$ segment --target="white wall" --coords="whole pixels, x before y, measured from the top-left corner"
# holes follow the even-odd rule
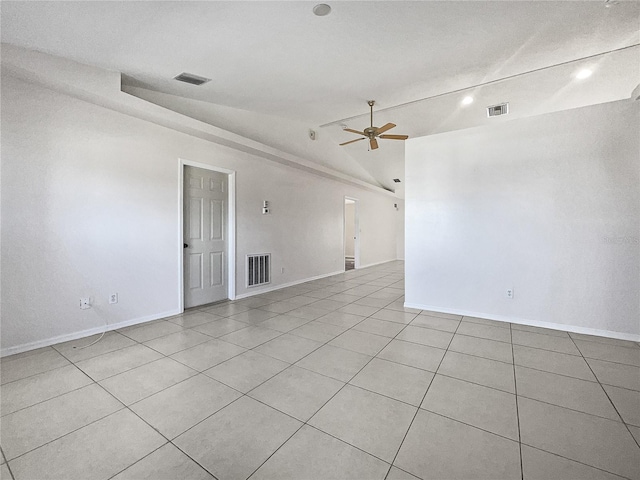
[[[398,260],[405,260],[405,199],[397,199],[393,202],[397,204],[396,221],[396,256]]]
[[[465,130],[408,140],[406,164],[406,303],[411,306],[531,324],[554,324],[575,330],[640,340],[640,188],[639,103],[628,100],[511,121],[496,126]],[[505,298],[506,288],[515,288],[514,300]]]
[[[272,252],[273,267],[272,287],[343,270],[343,199],[346,194],[360,199],[362,266],[396,259],[393,198],[296,169],[191,136],[22,81],[8,75],[2,75],[2,230],[1,234],[2,350],[7,353],[81,335],[102,327],[157,318],[179,312],[179,259],[182,254],[179,219],[179,158],[237,171],[237,295],[249,292],[244,285],[244,260],[247,253]],[[93,308],[80,311],[79,298],[93,297]],[[262,200],[270,201],[271,215],[261,215]],[[107,305],[108,294],[118,292],[119,304]]]

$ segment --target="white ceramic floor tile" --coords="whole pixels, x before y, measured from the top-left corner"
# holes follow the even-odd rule
[[[172,317],[167,318],[166,320],[181,326],[184,328],[192,328],[196,326],[203,325],[207,323],[222,319],[223,317],[209,313],[205,311],[198,311],[196,312],[179,315]]]
[[[392,338],[396,336],[404,327],[403,324],[394,322],[376,319],[372,317],[369,317],[352,328],[355,330],[362,331]]]
[[[91,379],[73,365],[69,365],[57,369],[35,375],[3,385],[2,390],[0,410],[3,416],[77,389],[92,383]]]
[[[248,393],[251,397],[298,419],[305,422],[314,414],[342,387],[344,383],[304,369],[292,366],[272,378]]]
[[[95,383],[87,386],[40,403],[6,416],[2,418],[1,429],[2,444],[3,452],[9,460],[25,453],[125,407],[121,403]]]
[[[376,357],[414,367],[435,372],[444,356],[446,351],[442,349],[399,340],[392,340]]]
[[[249,310],[229,316],[228,318],[232,320],[250,324],[253,325],[257,325],[261,323],[261,322],[279,315],[280,313],[275,312],[271,312],[264,310],[254,309]]]
[[[416,408],[389,398],[355,387],[347,385],[333,398],[310,420],[309,424],[318,428],[323,431],[388,462],[392,461],[416,412]]]
[[[513,362],[512,344],[476,337],[463,335],[456,333],[449,347],[449,350],[457,352],[491,359],[509,363]],[[505,329],[498,329],[504,332]]]
[[[462,317],[463,322],[468,322],[480,324],[495,327],[501,328],[510,329],[510,323],[502,321],[492,320],[483,318],[467,316]]]
[[[294,363],[307,355],[322,346],[323,343],[290,334],[284,334],[255,348],[256,352],[290,363]]]
[[[140,344],[135,345],[88,359],[76,363],[76,366],[86,373],[95,381],[99,381],[104,379],[162,358],[162,354],[145,346]]]
[[[516,324],[512,324],[512,330],[519,330],[548,335],[563,337],[568,337],[569,335],[566,331],[556,330],[538,327],[525,325]]]
[[[423,479],[455,479],[459,480],[476,479],[486,479],[517,480],[521,478],[519,444],[513,441],[420,409],[402,445],[394,464],[403,469]]]
[[[516,376],[518,395],[587,413],[619,421],[619,417],[602,388],[600,384],[579,379],[531,369],[524,367],[516,366]]]
[[[346,328],[350,328],[356,325],[365,319],[366,317],[350,314],[342,312],[332,312],[318,318],[317,321],[319,322],[326,323]]]
[[[452,333],[456,331],[460,323],[460,320],[455,320],[439,317],[421,314],[412,319],[411,325],[445,331]]]
[[[522,463],[524,478],[526,480],[572,479],[581,480],[621,480],[621,477],[606,472],[535,448],[530,447],[526,445],[522,445]]]
[[[220,337],[220,340],[240,346],[249,349],[253,348],[281,335],[282,333],[274,330],[253,326],[248,327]]]
[[[423,310],[420,314],[431,316],[439,317],[451,320],[460,321],[462,320],[462,316],[460,315],[444,313],[435,311]]]
[[[176,480],[180,479],[197,480],[214,480],[214,477],[178,449],[173,444],[168,443],[112,478],[112,480]]]
[[[274,330],[279,331],[284,333],[299,327],[309,322],[310,320],[302,318],[292,316],[288,315],[279,315],[263,322],[259,325],[263,328],[268,328]]]
[[[370,361],[372,357],[348,350],[329,345],[325,345],[296,363],[297,366],[331,377],[344,382],[347,382]]]
[[[372,307],[353,303],[343,307],[339,309],[340,312],[362,316],[366,317],[372,315],[380,309],[377,307]]]
[[[640,449],[623,423],[602,418],[521,397],[518,402],[521,436],[521,441],[525,444],[613,473],[635,480],[640,479]]]
[[[191,330],[181,331],[145,342],[146,346],[165,355],[170,355],[210,340],[210,336]]]
[[[183,451],[218,478],[226,480],[244,480],[250,475],[278,449],[282,444],[294,434],[302,424],[296,420],[248,397],[243,397],[197,425],[176,439],[174,443]]]
[[[387,474],[386,480],[419,480],[418,478],[394,466],[390,470],[388,476]]]
[[[518,345],[513,345],[515,363],[522,366],[549,372],[573,377],[591,381],[596,381],[594,375],[583,357],[573,355],[565,354]]]
[[[456,333],[481,338],[504,342],[511,343],[511,331],[505,328],[479,324],[472,322],[462,321]]]
[[[241,396],[240,393],[204,375],[200,374],[170,387],[131,406],[132,410],[166,437],[172,439],[227,405]]]
[[[370,362],[350,381],[350,384],[408,403],[415,406],[419,406],[433,378],[433,374],[427,371],[389,361],[375,358]]]
[[[214,337],[219,337],[248,327],[249,324],[232,320],[228,318],[225,318],[194,327],[192,330]]]
[[[604,384],[640,391],[640,368],[635,366],[592,359],[586,360],[600,382]]]
[[[509,364],[479,357],[476,357],[449,351],[446,354],[437,373],[505,391],[509,393],[515,393],[515,388],[513,366]]]
[[[119,330],[120,333],[138,342],[145,342],[157,338],[181,331],[183,330],[183,327],[174,323],[166,321],[156,321],[138,325],[137,325]]]
[[[44,479],[87,480],[106,480],[164,444],[166,440],[131,412],[125,409],[84,427],[28,453],[14,460],[10,465],[17,480]]]
[[[203,372],[207,375],[241,392],[246,393],[283,370],[289,366],[289,364],[271,357],[254,352],[256,351],[249,350],[209,369]]]
[[[122,402],[129,405],[182,381],[198,373],[196,371],[169,358],[164,358],[106,379],[98,383]]]
[[[446,349],[451,341],[453,337],[452,333],[420,327],[417,327],[409,325],[395,338],[397,339],[434,347],[439,348]]]
[[[376,319],[399,323],[402,324],[409,324],[418,314],[412,313],[406,313],[406,312],[387,309],[381,309],[373,314],[371,317]]]
[[[605,385],[603,386],[612,402],[625,423],[639,427],[640,427],[640,392],[612,386]]]
[[[576,355],[580,355],[580,353],[571,339],[530,332],[519,330],[512,330],[512,340],[514,344],[532,347],[562,353]]]
[[[299,318],[309,320],[314,320],[325,315],[330,312],[326,310],[314,307],[310,305],[306,305],[287,312],[288,316],[298,317]]]
[[[129,338],[117,332],[107,332],[96,344],[90,345],[100,337],[100,334],[55,345],[54,348],[72,362],[76,362],[121,349],[130,346],[135,345],[135,342]]]
[[[587,358],[597,359],[607,361],[640,367],[640,348],[629,348],[588,341],[575,340],[575,344],[579,347],[581,353]]]
[[[436,376],[422,404],[421,408],[514,440],[519,441],[516,401],[515,395],[500,391],[495,389],[440,375]]]
[[[323,343],[328,342],[348,329],[346,327],[338,326],[318,321],[313,321],[304,325],[289,332],[291,334]]]
[[[297,480],[331,480],[352,479],[383,480],[389,468],[388,464],[349,445],[309,426],[304,426],[273,455],[251,478],[257,480],[278,480],[282,479]]]
[[[27,356],[12,356],[1,358],[0,363],[1,383],[3,384],[55,369],[61,367],[68,365],[70,362],[54,349],[50,348]]]
[[[12,477],[8,467],[7,464],[3,463],[0,467],[0,480],[13,480],[13,477]]]
[[[220,340],[214,339],[183,351],[176,353],[170,357],[175,360],[196,370],[203,371],[212,367],[246,351],[245,348]]]
[[[367,355],[373,356],[375,355],[390,342],[390,338],[353,330],[348,330],[330,342],[329,343],[330,345],[350,350]]]

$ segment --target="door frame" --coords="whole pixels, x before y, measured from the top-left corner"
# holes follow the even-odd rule
[[[345,210],[346,200],[354,201],[354,212],[355,222],[354,229],[355,233],[354,246],[354,269],[358,269],[360,266],[360,232],[359,209],[359,199],[345,195],[342,202],[343,222],[342,240],[343,246],[343,270],[346,271],[344,263],[344,259],[346,258],[346,243],[345,239],[346,231],[346,217]]]
[[[227,220],[226,225],[228,234],[227,255],[227,295],[230,300],[235,300],[236,290],[236,205],[236,171],[179,158],[179,246],[179,311],[184,312],[184,251],[183,247],[184,243],[184,172],[185,166],[189,166],[226,174],[228,175],[228,187]]]

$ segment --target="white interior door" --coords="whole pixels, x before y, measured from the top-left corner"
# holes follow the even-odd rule
[[[184,166],[184,303],[187,308],[227,299],[226,257],[228,253],[228,242],[226,228],[226,217],[228,198],[228,174],[193,167]]]

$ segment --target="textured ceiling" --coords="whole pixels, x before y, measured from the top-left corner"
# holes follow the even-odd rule
[[[621,98],[639,83],[638,47],[623,49],[639,43],[640,2],[623,2],[606,9],[603,1],[415,2],[391,1],[361,2],[331,2],[333,12],[325,18],[312,15],[313,2],[188,2],[73,2],[1,1],[2,41],[123,73],[124,90],[173,109],[387,188],[396,188],[391,178],[403,178],[403,142],[381,142],[378,151],[367,152],[366,141],[339,148],[335,144],[355,138],[341,131],[341,122],[359,130],[369,125],[367,99],[376,99],[380,112],[375,116],[378,126],[390,120],[399,126],[389,133],[404,133],[414,136],[485,124],[484,108],[493,102],[510,101],[515,115],[524,116]],[[200,88],[173,81],[171,77],[185,71],[213,79]],[[458,91],[466,89],[477,98],[471,108],[460,109]],[[573,74],[582,65],[595,69],[593,77],[578,85]],[[314,143],[307,136],[309,127],[319,131]]]

